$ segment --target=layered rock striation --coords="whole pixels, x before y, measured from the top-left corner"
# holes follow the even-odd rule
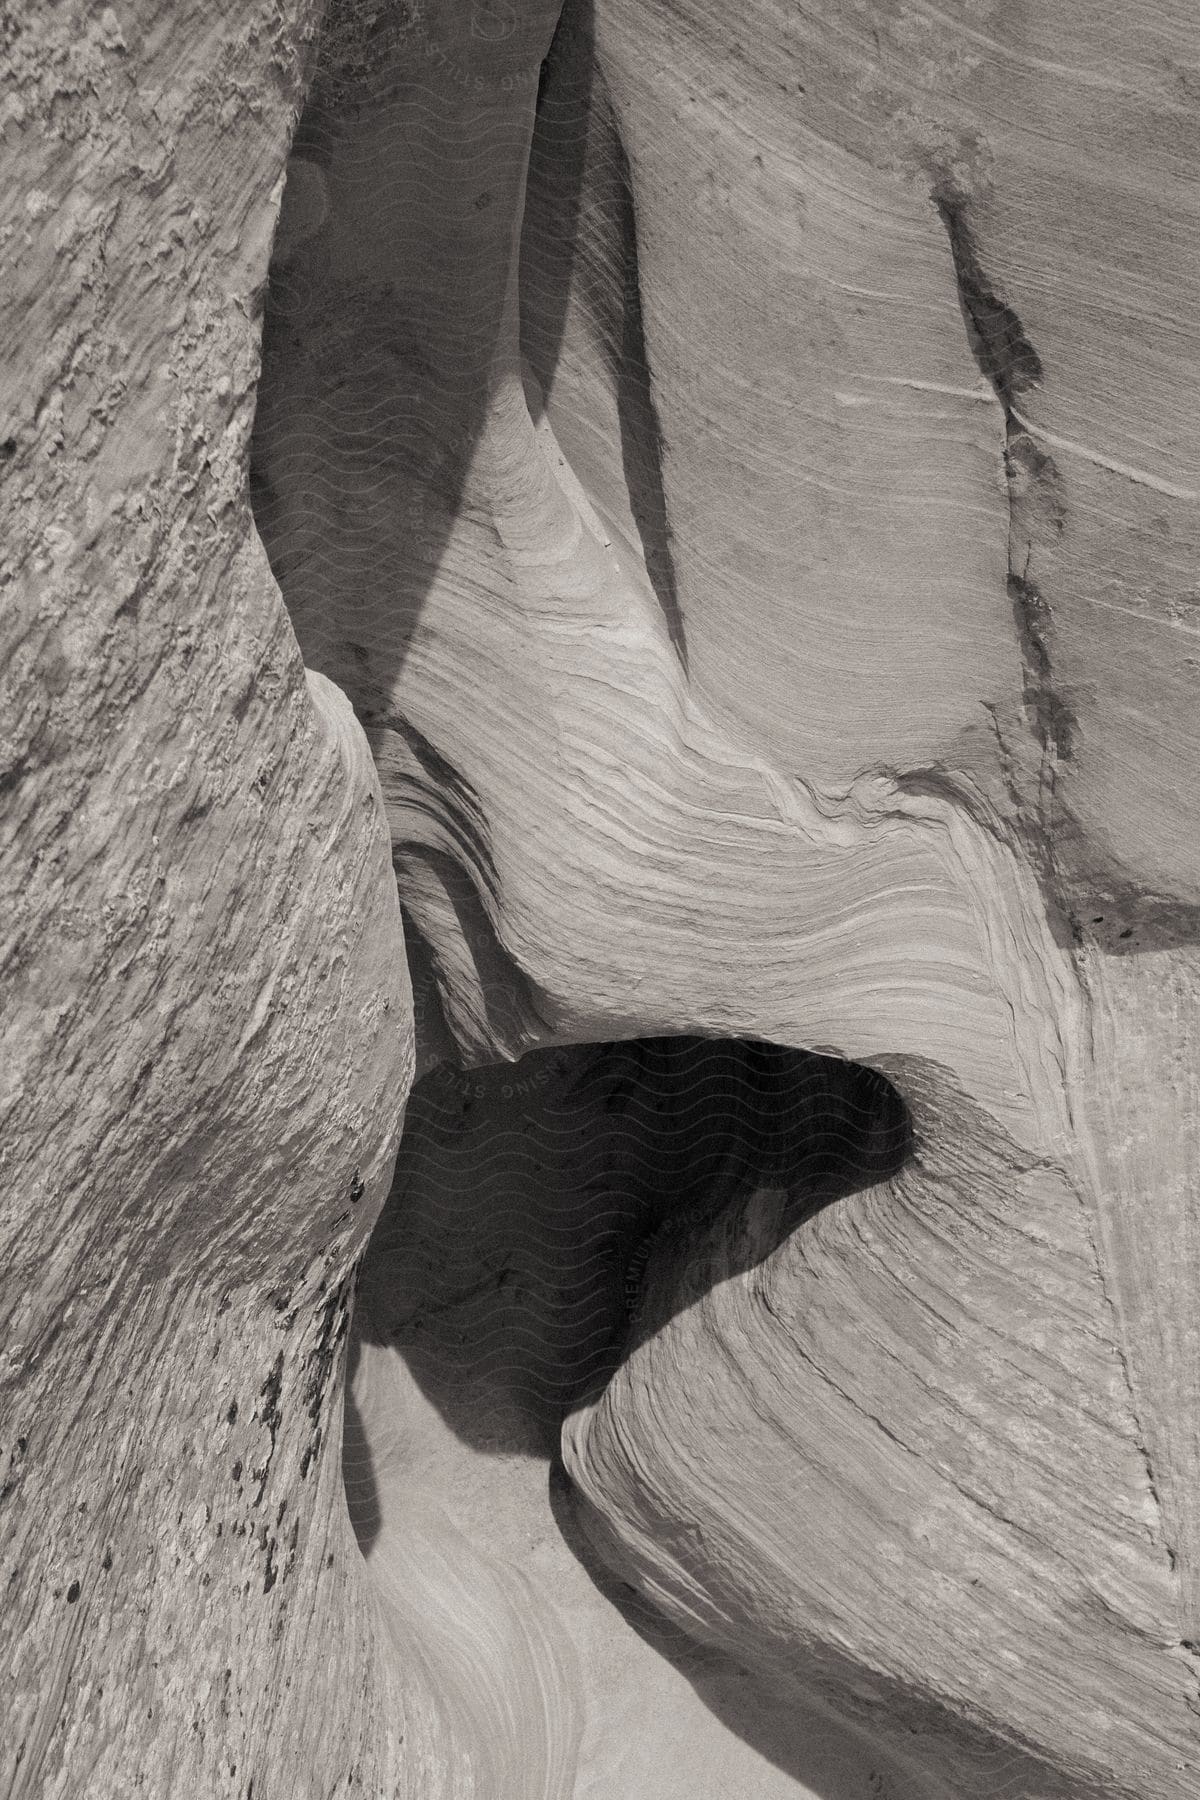
[[[989,5],[754,5],[332,0],[328,8],[43,9],[8,31],[14,285],[4,491],[14,603],[5,608],[6,1468],[11,1717],[4,1778],[13,1794],[191,1787],[202,1793],[633,1794],[601,1746],[612,1646],[560,1557],[561,1538],[765,1760],[726,1779],[827,1793],[1190,1796],[1197,1780],[1200,1410],[1192,1298],[1197,1280],[1196,496],[1196,100],[1185,7],[1076,1],[1043,16]],[[423,1084],[392,1181],[409,1084],[496,1066],[476,1120]],[[841,1775],[779,1736],[800,1706],[846,1733]],[[391,1187],[361,1280],[344,1492],[337,1454],[354,1273]],[[668,1152],[640,1112],[648,1094],[690,1125]],[[746,1105],[789,1082],[786,1130]]]

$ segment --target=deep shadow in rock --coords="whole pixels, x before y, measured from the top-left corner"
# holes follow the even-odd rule
[[[604,1383],[638,1341],[640,1294],[652,1257],[686,1255],[687,1238],[762,1187],[778,1192],[778,1242],[822,1206],[888,1178],[910,1154],[911,1132],[906,1108],[889,1081],[860,1065],[785,1047],[741,1040],[681,1036],[534,1053],[503,1069],[435,1069],[417,1085],[410,1100],[394,1185],[361,1266],[360,1283],[374,1332],[401,1352],[419,1384],[461,1440],[485,1452],[552,1456],[564,1413],[585,1393]]]
[[[325,11],[291,152],[265,298],[262,364],[251,448],[250,495],[255,520],[307,663],[343,686],[373,742],[394,720],[396,684],[453,535],[463,523],[466,481],[495,399],[496,368],[505,364],[509,267],[521,224],[523,138],[556,17],[552,0],[533,0],[503,33],[480,33],[474,8],[365,8],[355,0],[331,0]],[[541,250],[568,286],[581,168],[563,154],[560,210],[540,223]],[[590,91],[590,0],[584,2],[585,61],[556,137],[560,154],[586,133]],[[554,360],[566,302],[543,308],[540,325],[543,352]]]
[[[361,1265],[356,1327],[367,1344],[391,1347],[457,1439],[486,1458],[542,1458],[551,1469],[551,1506],[567,1546],[605,1597],[654,1649],[678,1667],[704,1704],[734,1736],[825,1800],[861,1800],[863,1741],[826,1715],[808,1725],[723,1654],[692,1644],[598,1566],[567,1503],[558,1451],[561,1418],[582,1395],[601,1387],[640,1340],[640,1296],[658,1258],[673,1261],[718,1218],[770,1187],[779,1242],[821,1209],[896,1172],[911,1151],[908,1111],[888,1080],[861,1065],[782,1046],[743,1040],[679,1036],[538,1051],[510,1066],[465,1071],[442,1064],[412,1091],[395,1181]],[[367,1442],[348,1396],[345,1467],[348,1501],[364,1555],[370,1553],[378,1508]],[[775,1247],[756,1239],[760,1256]]]
[[[358,1546],[364,1557],[368,1556],[379,1532],[381,1516],[380,1500],[370,1445],[354,1396],[353,1380],[361,1355],[359,1331],[356,1323],[351,1332],[344,1387],[343,1432],[341,1454],[342,1471],[348,1512]]]
[[[688,666],[685,626],[678,595],[663,472],[662,436],[644,327],[634,184],[616,112],[596,58],[592,0],[566,0],[544,69],[530,159],[521,252],[521,341],[523,355],[537,385],[531,401],[535,419],[550,395],[565,336],[569,303],[577,309],[575,352],[588,345],[595,377],[603,374],[615,402],[620,474],[644,557],[647,575],[684,672]]]

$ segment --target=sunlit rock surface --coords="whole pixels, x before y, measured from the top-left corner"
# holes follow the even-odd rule
[[[4,748],[4,1311],[5,1792],[631,1798],[1190,1797],[1200,1761],[1200,1493],[1197,679],[1197,79],[1188,7],[834,4],[737,12],[697,0],[363,0],[164,9],[40,5],[4,25],[6,189]]]
[[[370,1792],[435,1794],[451,1755],[432,1691],[392,1662],[377,1628],[339,1477],[341,1390],[356,1261],[387,1188],[414,1057],[411,995],[376,773],[349,704],[321,674],[306,674],[246,503],[246,461],[258,359],[257,297],[263,284],[309,12],[299,7],[37,8],[6,18],[3,562],[3,998],[0,1008],[3,1168],[0,1447],[0,1791],[13,1796],[327,1794],[352,1778]]]

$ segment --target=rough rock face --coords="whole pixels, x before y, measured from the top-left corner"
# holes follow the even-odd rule
[[[1183,0],[1029,8],[832,1],[736,11],[694,0],[346,0],[172,8],[135,0],[100,11],[47,3],[5,23],[8,254],[4,432],[4,1325],[5,1793],[449,1794],[670,1800],[684,1746],[649,1777],[616,1757],[611,1724],[705,1701],[725,1789],[768,1795],[1190,1797],[1200,1761],[1200,1363],[1196,1351],[1200,854],[1197,850],[1197,87]],[[343,1484],[337,1453],[354,1270],[386,1198],[413,1071],[423,1069],[390,1199],[361,1270]]]
[[[353,1771],[370,1791],[430,1793],[422,1775],[445,1765],[429,1698],[388,1662],[372,1620],[336,1465],[352,1269],[388,1183],[412,1061],[411,997],[377,780],[351,708],[322,676],[306,675],[248,510],[245,467],[259,349],[257,318],[308,10],[197,6],[158,11],[38,7],[5,25],[6,244],[3,679],[3,1272],[1,1788],[6,1795],[328,1793]]]

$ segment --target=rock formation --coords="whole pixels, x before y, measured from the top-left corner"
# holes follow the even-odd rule
[[[1200,932],[1196,73],[1187,6],[840,0],[738,11],[693,0],[189,0],[39,1],[3,16],[6,152],[3,491],[3,1337],[0,1790],[6,1795],[420,1796],[420,1800],[675,1800],[700,1795],[1185,1800],[1200,1768],[1200,1352],[1197,1348]]]

